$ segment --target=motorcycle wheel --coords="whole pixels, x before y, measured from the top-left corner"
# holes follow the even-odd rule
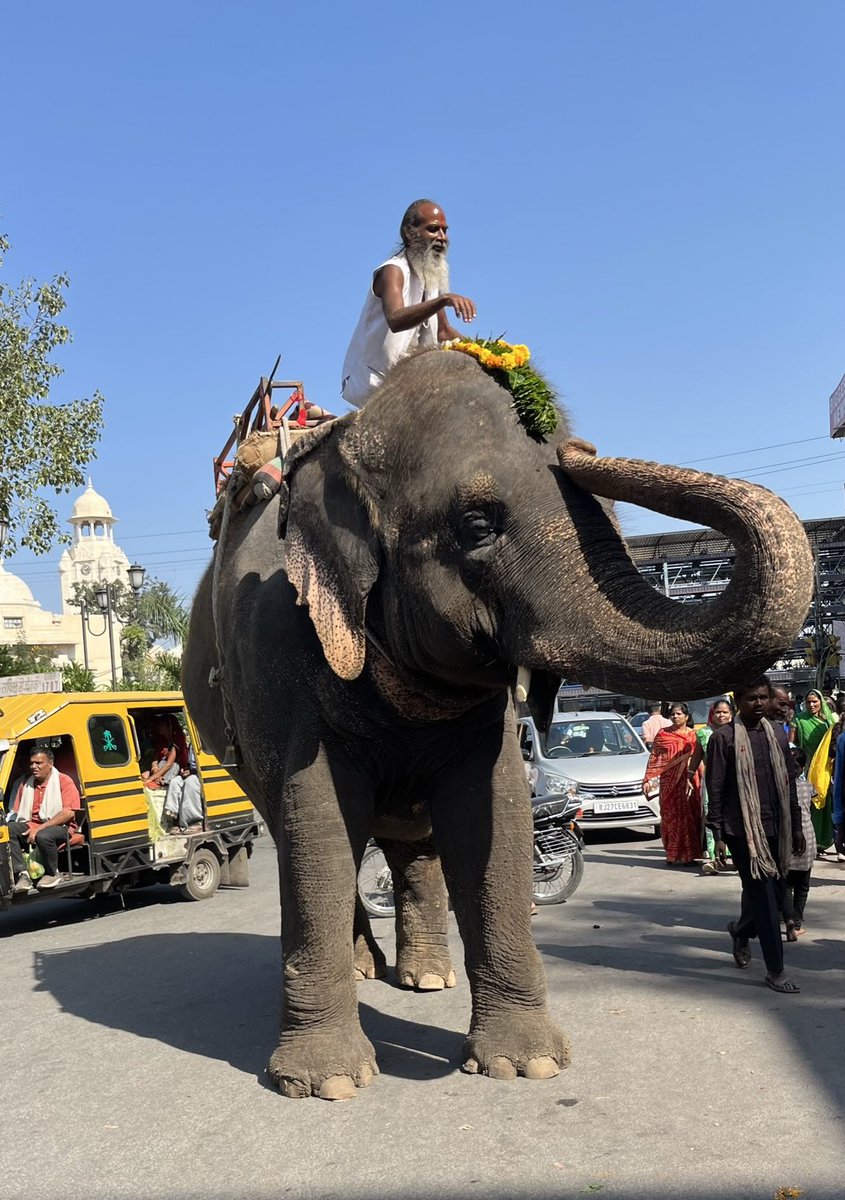
[[[395,916],[395,904],[393,891],[392,874],[382,851],[375,843],[370,843],[364,852],[358,877],[358,894],[365,909],[370,916],[382,918]]]
[[[567,860],[555,868],[534,867],[533,898],[536,905],[549,905],[561,903],[573,895],[582,880],[584,868],[583,853],[579,847]]]

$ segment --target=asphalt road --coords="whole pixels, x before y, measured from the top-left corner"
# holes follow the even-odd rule
[[[506,1197],[772,1197],[782,1188],[800,1188],[806,1200],[825,1200],[845,1194],[845,942],[845,864],[821,863],[815,871],[804,938],[786,951],[802,995],[779,997],[764,987],[760,954],[745,973],[734,967],[724,926],[739,906],[736,877],[710,878],[664,865],[659,843],[622,832],[590,845],[583,884],[568,904],[542,910],[533,928],[546,965],[552,1011],[572,1036],[572,1068],[552,1081],[503,1083],[461,1074],[457,1066],[470,1005],[464,973],[450,992],[420,995],[399,990],[390,980],[359,985],[362,1024],[376,1047],[382,1074],[349,1104],[284,1100],[265,1083],[264,1068],[277,1028],[279,961],[277,891],[272,845],[264,839],[253,858],[253,886],[247,891],[220,891],[210,902],[187,904],[161,888],[134,896],[123,911],[116,903],[42,902],[0,914],[3,1134],[0,1140],[0,1194],[5,1200],[224,1197]],[[392,962],[392,930],[381,920],[376,929]]]

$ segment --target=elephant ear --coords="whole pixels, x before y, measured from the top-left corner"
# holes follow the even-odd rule
[[[352,680],[359,676],[364,665],[366,647],[365,624],[367,598],[379,572],[379,548],[368,505],[362,501],[360,488],[337,451],[342,429],[335,430],[307,455],[298,454],[289,477],[289,501],[284,525],[286,570],[299,604],[306,605],[329,666],[341,679]]]

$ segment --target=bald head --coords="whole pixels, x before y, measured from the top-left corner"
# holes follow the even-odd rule
[[[417,230],[434,218],[441,220],[445,223],[445,217],[440,207],[433,201],[429,199],[420,199],[414,201],[405,211],[400,226],[400,238],[403,245],[407,247]]]

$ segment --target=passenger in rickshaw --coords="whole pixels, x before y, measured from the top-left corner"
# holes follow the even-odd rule
[[[202,828],[204,817],[201,785],[199,779],[196,760],[192,748],[186,746],[187,764],[179,769],[179,774],[168,783],[166,796],[162,814],[166,831],[170,833],[188,832]]]
[[[173,730],[170,716],[161,713],[156,719],[153,730],[153,746],[152,765],[150,769],[142,771],[142,777],[146,788],[153,790],[167,786],[170,781],[178,776],[180,768],[179,761],[179,746]]]

